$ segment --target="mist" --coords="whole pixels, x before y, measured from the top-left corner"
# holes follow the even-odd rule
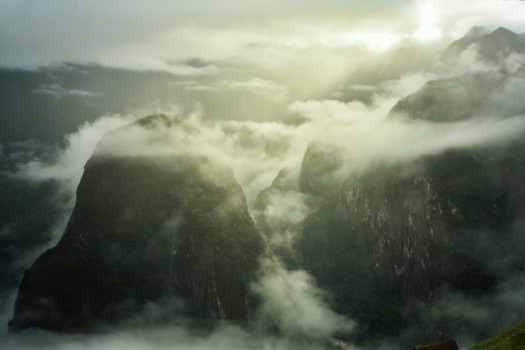
[[[123,348],[142,349],[203,349],[308,349],[325,349],[324,345],[313,342],[305,342],[289,340],[278,337],[265,336],[250,332],[235,325],[222,324],[213,330],[200,330],[194,326],[188,325],[171,325],[150,327],[144,326],[135,328],[131,327],[126,329],[107,329],[99,334],[81,335],[56,334],[35,330],[31,330],[0,340],[0,345],[10,349],[62,349],[66,350],[73,349],[119,349]]]

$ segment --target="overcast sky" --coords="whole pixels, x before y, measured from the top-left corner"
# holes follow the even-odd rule
[[[463,34],[474,25],[483,25],[491,27],[505,26],[517,32],[525,31],[525,1],[475,0],[454,1],[450,0],[271,0],[201,0],[197,1],[161,0],[142,1],[136,0],[92,0],[88,1],[72,0],[0,0],[0,67],[31,67],[62,62],[92,63],[136,69],[158,69],[191,74],[193,69],[200,69],[184,63],[187,59],[196,57],[206,61],[223,61],[227,60],[248,61],[254,57],[284,52],[332,50],[354,46],[363,46],[374,51],[381,51],[406,40],[427,41],[448,41]],[[214,72],[210,67],[204,73]]]

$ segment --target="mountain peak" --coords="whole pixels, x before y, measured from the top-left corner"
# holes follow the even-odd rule
[[[473,26],[464,36],[464,38],[472,38],[481,36],[486,34],[489,32],[487,28],[482,26]]]
[[[482,58],[491,62],[498,62],[502,57],[506,57],[513,52],[525,52],[525,41],[516,33],[504,27],[500,27],[495,30],[490,32],[485,28],[476,26],[469,30],[466,35],[449,45],[442,54],[441,58],[447,61],[453,60],[465,50],[474,45],[477,49],[478,53]]]
[[[498,28],[489,34],[488,36],[501,37],[514,37],[518,35],[514,32],[504,27],[498,27]]]

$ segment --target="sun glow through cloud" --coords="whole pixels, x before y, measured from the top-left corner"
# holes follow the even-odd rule
[[[440,8],[438,4],[434,1],[420,1],[417,5],[417,13],[419,17],[419,25],[413,34],[414,38],[421,41],[430,41],[440,39],[442,36],[442,31],[440,27]]]

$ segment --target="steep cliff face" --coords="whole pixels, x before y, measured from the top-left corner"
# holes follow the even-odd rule
[[[381,166],[369,170],[365,173],[348,178],[336,196],[331,196],[305,220],[303,233],[298,236],[295,247],[302,257],[301,263],[333,297],[335,309],[359,320],[363,333],[369,337],[376,333],[395,335],[408,325],[417,323],[418,312],[414,307],[415,303],[432,301],[437,291],[444,287],[467,293],[488,293],[503,275],[494,262],[513,247],[512,226],[521,216],[525,207],[525,194],[521,184],[524,180],[523,143],[519,142],[497,148],[469,150],[453,150],[414,162],[391,166]],[[523,271],[523,258],[503,268],[509,271]]]
[[[100,321],[109,322],[123,318],[138,310],[148,301],[156,302],[170,297],[182,297],[193,315],[218,319],[247,319],[250,310],[248,288],[257,266],[257,259],[264,249],[263,242],[250,217],[242,190],[235,180],[231,171],[202,157],[174,155],[106,155],[98,154],[89,160],[77,191],[77,201],[64,234],[57,246],[45,252],[25,274],[20,286],[14,316],[10,323],[11,330],[32,327],[60,330],[86,328]]]
[[[521,255],[523,236],[520,228],[525,205],[525,146],[522,129],[506,139],[497,135],[491,142],[468,147],[459,142],[457,146],[443,147],[441,152],[409,160],[380,160],[364,169],[354,169],[327,146],[312,145],[305,154],[299,180],[302,191],[319,199],[318,205],[304,222],[302,231],[295,242],[301,265],[317,279],[318,283],[332,294],[335,309],[358,320],[363,337],[397,335],[420,321],[419,305],[432,302],[443,289],[474,295],[489,295],[508,274],[523,273],[525,261]],[[522,63],[511,65],[513,55],[523,51],[521,38],[507,30],[499,29],[490,34],[475,32],[454,44],[444,54],[457,63],[463,51],[473,44],[478,45],[482,68],[467,73],[461,72],[450,78],[431,81],[414,93],[403,98],[392,109],[387,122],[402,123],[406,126],[421,125],[438,130],[444,125],[451,130],[464,130],[495,120],[502,126],[508,119],[522,122],[525,106],[516,94],[525,77]]]
[[[242,190],[230,173],[221,185],[191,179],[190,190],[186,197],[187,201],[181,217],[181,221],[174,238],[172,256],[173,285],[176,292],[189,301],[195,315],[219,319],[245,319],[249,317],[250,307],[250,299],[248,293],[248,283],[253,280],[257,265],[257,259],[263,252],[263,242],[249,214]]]
[[[342,194],[342,204],[344,212],[356,233],[357,248],[368,253],[373,262],[373,267],[376,278],[391,287],[398,285],[400,291],[406,298],[430,296],[433,288],[446,280],[446,276],[450,276],[451,265],[450,252],[450,244],[443,210],[451,210],[447,208],[441,208],[436,190],[431,177],[423,173],[410,174],[411,169],[400,168],[394,169],[379,169],[369,173],[366,177],[351,179],[345,184]]]
[[[303,192],[315,195],[326,195],[334,191],[334,175],[341,167],[343,159],[341,150],[335,146],[319,142],[315,142],[308,145],[307,149],[304,155],[299,176],[299,183],[300,187]]]
[[[491,232],[499,238],[505,240],[503,233],[521,212],[523,191],[517,181],[524,164],[510,153],[519,151],[512,147],[505,150],[450,151],[440,156],[429,157],[409,166],[374,170],[361,177],[350,180],[346,183],[342,196],[343,207],[356,232],[359,247],[369,253],[374,262],[374,268],[379,279],[388,285],[398,284],[404,299],[431,299],[434,290],[447,283],[461,289],[483,288],[490,287],[492,279],[491,272],[486,265],[491,256],[490,247],[477,246],[487,237],[481,236],[483,232]],[[475,248],[481,251],[474,253]]]

